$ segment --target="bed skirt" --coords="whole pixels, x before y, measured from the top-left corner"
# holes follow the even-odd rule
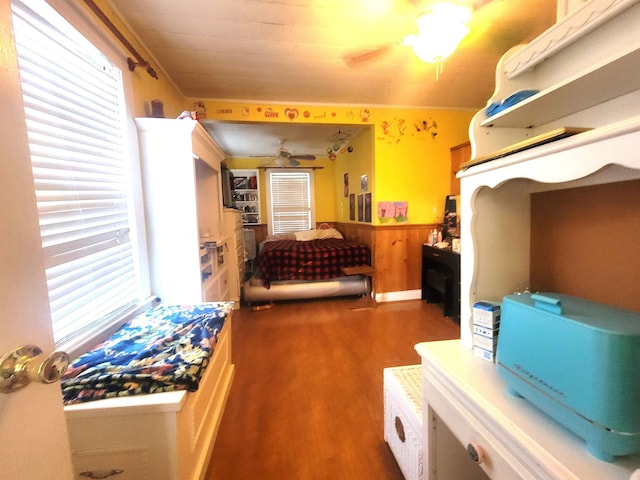
[[[367,281],[365,277],[359,275],[336,277],[334,279],[310,281],[273,281],[267,290],[259,279],[253,278],[246,281],[243,286],[243,301],[247,303],[265,302],[283,300],[294,300],[355,295],[363,295],[368,292]]]

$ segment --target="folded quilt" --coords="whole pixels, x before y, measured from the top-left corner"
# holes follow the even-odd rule
[[[217,343],[217,336],[233,306],[232,301],[185,306],[177,305],[160,305],[146,311],[128,322],[107,340],[73,361],[62,379],[63,400],[65,404],[70,404],[113,397],[180,390],[195,391]]]

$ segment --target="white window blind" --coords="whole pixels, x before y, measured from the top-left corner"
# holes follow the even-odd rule
[[[269,179],[269,204],[270,208],[269,229],[272,234],[312,229],[313,224],[312,179],[312,172],[301,170],[290,171],[270,170],[268,175]]]
[[[140,275],[135,248],[131,241],[130,182],[124,150],[124,100],[121,71],[44,2],[32,2],[34,10],[18,0],[12,3],[14,28],[30,149],[55,342],[59,345],[102,328],[116,316],[141,300]]]

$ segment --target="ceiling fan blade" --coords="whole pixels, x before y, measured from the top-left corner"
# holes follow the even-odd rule
[[[344,55],[343,59],[347,66],[352,67],[356,66],[362,63],[368,62],[376,59],[390,51],[395,44],[395,42],[389,44],[365,50]]]
[[[473,11],[477,10],[481,8],[487,4],[491,3],[493,0],[473,0],[465,2]],[[408,0],[409,3],[418,10],[422,10],[428,8],[430,3],[437,3],[433,1],[431,2],[427,2],[424,0]],[[451,1],[449,0],[441,0],[444,1]]]
[[[316,158],[316,156],[315,155],[307,154],[305,155],[290,155],[287,157],[291,160],[315,160]]]
[[[381,45],[373,48],[350,53],[343,56],[344,62],[350,67],[354,67],[360,64],[374,60],[388,53],[396,44],[405,45],[406,36],[402,41],[394,42],[385,45]],[[493,2],[495,0],[469,0],[467,3],[471,11],[476,11]],[[422,10],[428,7],[432,2],[427,3],[425,0],[408,0],[410,4],[414,6],[418,10]]]

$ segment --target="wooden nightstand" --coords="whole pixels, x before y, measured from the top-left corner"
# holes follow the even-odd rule
[[[350,267],[343,267],[342,271],[344,274],[349,276],[354,275],[362,275],[367,277],[368,289],[368,295],[364,296],[357,300],[354,306],[349,308],[353,310],[355,309],[374,308],[378,307],[375,298],[375,268],[367,265],[362,266]]]

